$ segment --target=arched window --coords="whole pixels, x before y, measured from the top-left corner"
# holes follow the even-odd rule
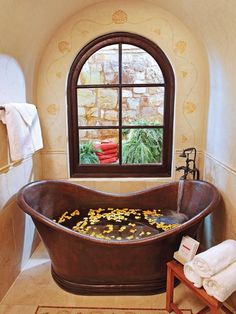
[[[67,89],[68,95],[68,117],[69,137],[70,169],[72,177],[148,177],[171,176],[173,126],[174,88],[174,74],[170,63],[163,51],[155,44],[146,38],[134,34],[118,32],[102,36],[92,41],[81,50],[76,57],[69,72]]]

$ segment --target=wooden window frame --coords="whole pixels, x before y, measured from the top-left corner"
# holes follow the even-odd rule
[[[70,176],[75,178],[78,177],[152,177],[167,177],[171,175],[172,153],[174,104],[175,82],[174,73],[171,65],[167,57],[161,49],[154,43],[148,39],[139,35],[125,32],[117,32],[101,36],[86,45],[77,55],[73,62],[68,75],[67,87],[69,143]],[[164,79],[164,84],[121,84],[113,84],[85,85],[89,88],[100,88],[106,86],[110,88],[115,87],[122,91],[122,87],[164,87],[165,91],[164,96],[163,142],[162,164],[149,164],[135,165],[125,164],[119,165],[115,164],[103,165],[79,165],[78,113],[77,102],[77,89],[84,86],[78,84],[78,77],[83,66],[90,56],[100,49],[106,46],[119,43],[134,45],[144,50],[152,56],[157,62],[162,72]],[[121,114],[119,111],[119,126],[112,127],[107,127],[110,129],[118,129],[122,128],[121,121]],[[105,129],[106,127],[85,127],[83,129]],[[122,102],[122,95],[120,91],[118,96],[120,105]],[[121,131],[119,136],[121,141]]]

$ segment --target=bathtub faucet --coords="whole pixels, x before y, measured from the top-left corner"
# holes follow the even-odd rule
[[[199,180],[200,174],[199,169],[196,168],[196,148],[192,147],[191,148],[187,148],[183,150],[183,151],[179,156],[179,157],[186,158],[185,163],[186,161],[186,165],[184,166],[176,167],[176,171],[180,171],[183,170],[184,172],[184,174],[179,178],[182,179],[187,179],[188,175],[191,174],[193,179],[195,179]]]

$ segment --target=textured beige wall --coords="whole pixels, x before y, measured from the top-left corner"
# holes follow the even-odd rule
[[[235,82],[236,70],[236,62],[235,58],[236,44],[235,38],[236,22],[236,1],[220,1],[209,16],[209,21],[206,27],[207,36],[206,37],[206,42],[209,48],[209,52],[210,76],[209,115],[207,131],[207,139],[205,159],[206,164],[205,169],[205,178],[216,185],[221,192],[224,203],[222,210],[224,213],[224,223],[221,224],[216,233],[216,238],[218,242],[226,238],[232,238],[236,239],[236,200],[235,196],[236,186],[236,139],[235,141],[236,127],[235,119],[236,115],[236,106],[235,102],[236,96]],[[235,307],[236,305],[236,294],[235,296]]]
[[[15,195],[21,187],[30,182],[40,178],[41,159],[38,153],[32,158],[28,158],[15,163],[11,163],[8,150],[8,143],[6,126],[0,121],[0,248],[0,276],[1,280],[0,289],[0,300],[5,294],[21,270],[21,267],[26,263],[34,248],[35,233],[35,229],[31,221],[16,205]],[[0,105],[9,102],[25,102],[26,98],[25,81],[23,73],[17,61],[13,58],[7,55],[0,55]]]
[[[68,168],[67,125],[67,113],[66,88],[68,71],[76,55],[82,47],[95,38],[108,32],[123,31],[137,33],[150,39],[162,48],[167,55],[174,69],[176,78],[175,123],[174,134],[174,165],[184,161],[175,158],[176,153],[183,148],[195,145],[200,152],[204,149],[205,141],[204,137],[205,129],[204,121],[207,113],[208,91],[208,69],[207,58],[202,45],[197,41],[193,35],[177,18],[155,5],[146,3],[142,1],[135,1],[135,10],[132,2],[122,1],[113,1],[111,2],[103,2],[86,8],[73,17],[58,30],[51,39],[43,55],[39,70],[37,96],[37,101],[42,119],[42,123],[45,145],[43,153],[44,178],[69,178]],[[144,189],[146,183],[142,180]],[[172,178],[176,175],[173,170]],[[199,159],[203,155],[199,154]]]
[[[227,238],[231,238],[236,239],[236,199],[235,195],[236,187],[236,142],[235,138],[236,130],[236,125],[235,121],[236,113],[236,106],[235,102],[236,96],[235,82],[236,70],[236,62],[235,58],[236,44],[235,38],[236,22],[236,2],[231,2],[221,1],[211,13],[209,18],[212,23],[207,26],[208,37],[206,41],[209,48],[209,60],[211,77],[209,107],[209,116],[207,132],[207,140],[205,162],[206,162],[205,173],[205,178],[216,185],[222,194],[223,200],[221,210],[213,221],[213,226],[216,226],[218,221],[218,228],[214,228],[214,243],[217,243]],[[230,300],[236,309],[236,292]],[[222,217],[219,222],[218,215]]]

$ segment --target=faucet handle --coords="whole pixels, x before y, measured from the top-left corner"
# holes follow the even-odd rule
[[[176,171],[185,170],[187,168],[185,166],[181,166],[177,167],[176,165]]]

